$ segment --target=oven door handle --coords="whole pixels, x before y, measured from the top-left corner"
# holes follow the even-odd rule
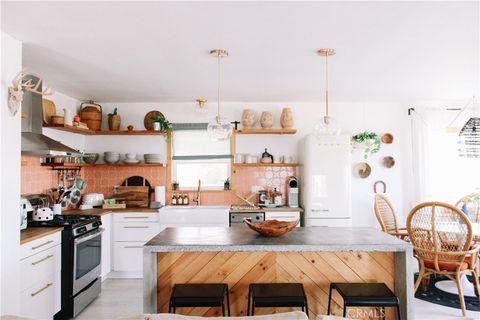
[[[87,241],[99,235],[104,232],[104,228],[98,228],[97,231],[92,234],[90,234],[77,238],[74,240],[75,244],[79,244],[83,242]]]

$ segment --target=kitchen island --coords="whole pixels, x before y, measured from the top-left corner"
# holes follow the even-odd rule
[[[373,228],[347,228],[305,227],[297,228],[284,236],[273,238],[265,238],[247,228],[167,228],[144,245],[143,251],[144,313],[167,312],[169,299],[173,285],[177,283],[225,283],[229,285],[232,316],[246,315],[248,289],[249,283],[292,282],[303,283],[309,302],[310,319],[314,319],[319,314],[326,314],[330,282],[384,282],[400,299],[403,319],[412,319],[413,291],[413,257],[411,245],[396,238]],[[212,316],[218,314],[218,308],[183,308],[178,311],[183,314]],[[340,296],[335,294],[333,301],[333,313],[341,315],[342,301]],[[282,308],[278,310],[268,309],[258,309],[259,314],[290,310]],[[387,319],[394,319],[393,313],[387,312]]]

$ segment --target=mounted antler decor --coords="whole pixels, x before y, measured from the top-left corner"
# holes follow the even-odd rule
[[[54,90],[48,86],[42,89],[42,79],[38,79],[35,84],[34,80],[27,74],[23,70],[16,75],[12,82],[12,86],[9,89],[9,97],[8,104],[10,111],[13,117],[17,112],[21,105],[23,99],[23,95],[24,91],[29,91],[33,93],[46,96],[54,94]]]

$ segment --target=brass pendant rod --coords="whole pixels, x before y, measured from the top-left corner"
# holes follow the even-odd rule
[[[217,65],[218,63],[217,70],[218,70],[217,77],[217,123],[221,122],[220,121],[220,89],[221,73],[220,69],[221,65],[220,60],[221,59],[220,54],[218,54],[217,59]]]
[[[328,53],[325,57],[326,67],[326,87],[325,104],[325,116],[328,117],[329,115],[328,95],[329,89],[328,91],[329,86],[328,79]]]

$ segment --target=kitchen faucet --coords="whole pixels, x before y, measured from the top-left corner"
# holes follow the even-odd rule
[[[201,181],[199,178],[198,183],[198,187],[197,191],[196,196],[193,200],[197,205],[201,205]]]

